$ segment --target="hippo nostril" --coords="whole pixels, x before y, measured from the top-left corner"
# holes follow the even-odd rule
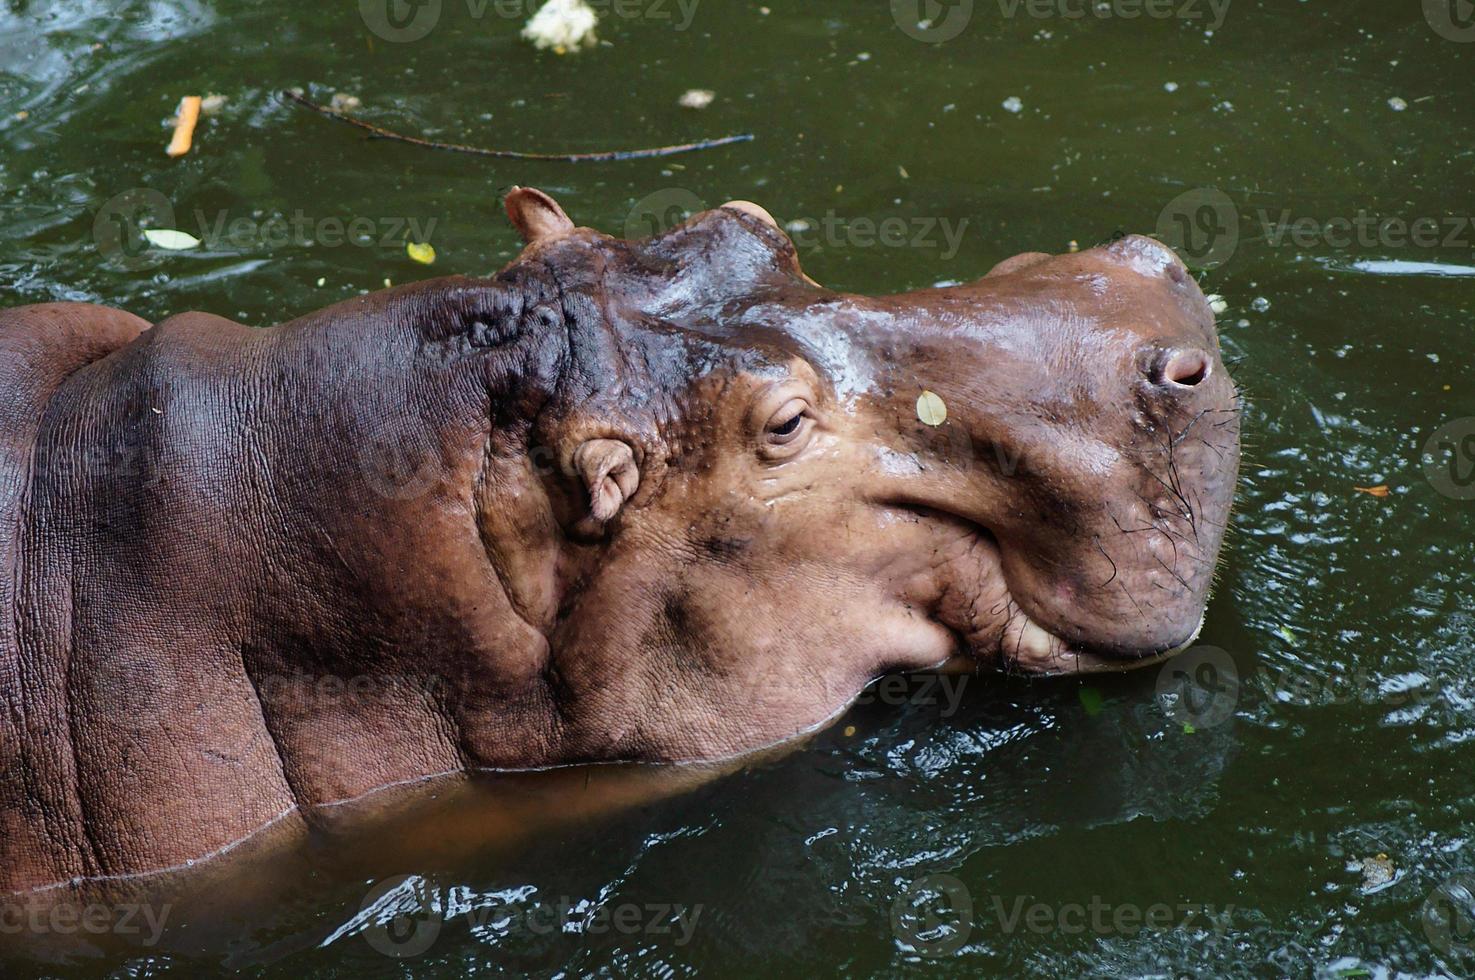
[[[1154,362],[1149,372],[1149,378],[1154,384],[1165,385],[1174,385],[1186,388],[1194,387],[1204,381],[1210,373],[1211,363],[1207,354],[1201,350],[1191,349],[1164,351]]]

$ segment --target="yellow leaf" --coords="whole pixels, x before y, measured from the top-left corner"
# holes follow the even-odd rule
[[[416,262],[427,265],[435,263],[436,255],[434,248],[428,243],[407,242],[406,249],[409,258]]]
[[[925,424],[931,426],[939,426],[946,420],[947,414],[946,405],[940,396],[929,390],[924,390],[917,399],[916,408],[918,418]]]
[[[1353,486],[1355,491],[1379,498],[1388,497],[1391,491],[1389,487],[1385,485],[1379,485],[1372,487],[1361,487]]]

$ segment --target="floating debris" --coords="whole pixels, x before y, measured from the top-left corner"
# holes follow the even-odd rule
[[[142,231],[142,236],[151,244],[159,248],[167,250],[187,250],[197,248],[202,244],[200,239],[181,231],[169,229],[147,229]]]
[[[541,50],[551,50],[560,55],[597,45],[596,29],[598,18],[593,8],[584,0],[550,0],[527,22],[521,35]]]
[[[409,258],[417,263],[429,265],[434,263],[436,256],[433,246],[427,243],[406,242],[406,251]]]
[[[201,110],[202,99],[198,96],[186,96],[181,101],[176,113],[174,131],[170,144],[166,149],[166,155],[176,158],[187,154],[191,148],[193,136]]]
[[[1362,889],[1365,893],[1379,890],[1393,882],[1397,876],[1395,865],[1386,853],[1380,853],[1375,856],[1367,857],[1348,863],[1348,870],[1361,872],[1363,876]]]
[[[1364,487],[1354,486],[1353,489],[1357,492],[1363,493],[1376,498],[1383,498],[1389,496],[1391,492],[1387,485],[1379,485],[1371,487]]]
[[[678,100],[678,104],[683,108],[698,110],[704,109],[711,105],[715,98],[715,91],[708,89],[689,89]]]
[[[940,426],[947,419],[947,412],[945,403],[941,397],[929,390],[923,390],[916,403],[916,409],[919,420],[930,426]]]
[[[1403,111],[1408,108],[1408,104],[1404,99],[1395,96],[1387,100],[1389,107],[1394,111]]]

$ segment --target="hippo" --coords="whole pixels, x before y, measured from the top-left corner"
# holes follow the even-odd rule
[[[612,762],[683,763],[738,759],[822,728],[880,676],[921,670],[1063,674],[1142,667],[1178,652],[1197,638],[1231,505],[1239,460],[1239,405],[1204,294],[1169,248],[1135,235],[1066,255],[1017,254],[974,281],[875,298],[826,289],[803,273],[793,244],[763,207],[736,200],[644,240],[622,240],[575,224],[546,193],[515,187],[505,206],[526,247],[493,277],[449,276],[369,293],[266,329],[194,311],[153,323],[104,305],[59,302],[0,311],[0,894],[147,874],[204,860],[283,820],[311,825],[328,806],[443,774]]]

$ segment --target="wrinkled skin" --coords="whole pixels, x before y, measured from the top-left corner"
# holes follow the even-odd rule
[[[1189,643],[1199,627],[1236,478],[1239,415],[1205,298],[1169,250],[1140,237],[1066,256],[1018,255],[977,282],[877,299],[832,292],[803,276],[791,244],[761,209],[738,201],[652,239],[627,243],[574,225],[550,198],[521,188],[507,202],[528,248],[493,279],[448,278],[372,293],[264,331],[195,312],[154,325],[106,307],[59,303],[0,312],[0,727],[0,893],[67,879],[132,874],[207,856],[275,821],[314,822],[316,808],[434,773],[614,760],[718,760],[788,739],[833,717],[879,674],[933,668],[1067,673],[1148,663]],[[924,388],[947,409],[940,426],[918,419]]]

